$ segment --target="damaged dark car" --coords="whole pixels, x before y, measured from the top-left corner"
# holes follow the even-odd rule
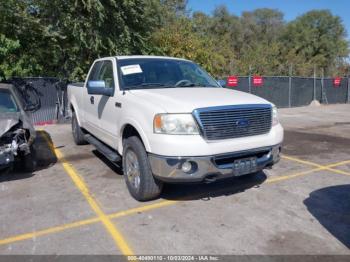
[[[15,166],[26,172],[33,172],[36,167],[36,157],[34,145],[36,134],[35,130],[31,121],[27,114],[28,111],[35,111],[35,105],[24,105],[23,100],[20,95],[12,85],[4,84],[0,84],[0,173],[11,171]]]

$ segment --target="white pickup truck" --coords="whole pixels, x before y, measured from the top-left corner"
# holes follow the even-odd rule
[[[144,56],[118,56],[97,59],[93,64],[84,83],[68,85],[68,97],[72,118],[72,130],[75,143],[79,145],[87,142],[93,145],[110,160],[115,163],[122,162],[125,180],[130,194],[140,202],[158,197],[162,189],[163,182],[212,182],[218,179],[249,174],[271,167],[278,161],[283,137],[283,129],[278,120],[276,107],[268,101],[250,94],[224,88],[198,65],[188,60],[168,57]]]

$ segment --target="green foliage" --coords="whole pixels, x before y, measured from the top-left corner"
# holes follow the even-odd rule
[[[180,17],[173,24],[169,24],[153,34],[152,43],[159,48],[155,54],[176,57],[180,57],[195,61],[204,67],[208,71],[216,75],[221,72],[215,70],[221,69],[217,64],[222,58],[214,50],[214,46],[213,42],[210,38],[202,36],[195,32],[191,21],[184,17]]]
[[[334,70],[338,62],[343,59],[349,54],[348,43],[345,38],[346,34],[343,26],[339,17],[333,15],[327,10],[323,10],[319,11],[311,11],[299,17],[287,25],[282,40],[285,47],[285,52],[291,59],[294,56],[300,61],[295,64],[302,66],[305,64],[313,64],[320,68],[324,69],[326,74]]]
[[[149,43],[149,39],[156,26],[160,24],[159,3],[155,0],[49,0],[23,0],[11,1],[1,1],[0,16],[4,14],[1,20],[0,32],[6,37],[18,42],[20,46],[18,60],[29,56],[35,64],[21,73],[14,71],[9,75],[40,75],[64,77],[73,80],[82,80],[87,72],[90,65],[97,57],[128,54],[142,54],[149,53],[153,48]]]
[[[288,23],[284,21],[282,12],[271,9],[258,9],[251,12],[245,12],[240,16],[231,15],[225,6],[218,6],[211,16],[200,12],[191,13],[187,8],[187,0],[13,0],[0,1],[0,80],[16,76],[54,76],[76,80],[83,80],[93,60],[99,57],[119,55],[146,54],[165,55],[188,58],[198,63],[216,77],[221,77],[231,74],[246,75],[250,73],[270,75],[285,75],[289,73],[289,68],[292,64],[294,74],[303,75],[312,75],[314,67],[321,69],[328,75],[345,74],[350,68],[346,58],[349,54],[349,44],[346,40],[346,33],[340,18],[325,10],[309,12]]]

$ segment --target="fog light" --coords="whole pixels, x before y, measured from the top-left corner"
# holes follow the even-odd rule
[[[192,166],[191,162],[187,161],[182,164],[181,168],[183,172],[188,173],[192,170]]]
[[[275,146],[272,150],[272,153],[274,162],[277,162],[280,158],[280,149],[281,149],[278,145],[276,148]]]

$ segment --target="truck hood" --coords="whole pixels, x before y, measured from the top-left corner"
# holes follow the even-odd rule
[[[172,88],[137,90],[131,90],[130,92],[136,96],[160,106],[167,112],[172,113],[189,113],[198,108],[230,105],[251,104],[271,104],[271,103],[259,97],[244,92],[223,88],[196,88],[192,87],[190,88]]]

